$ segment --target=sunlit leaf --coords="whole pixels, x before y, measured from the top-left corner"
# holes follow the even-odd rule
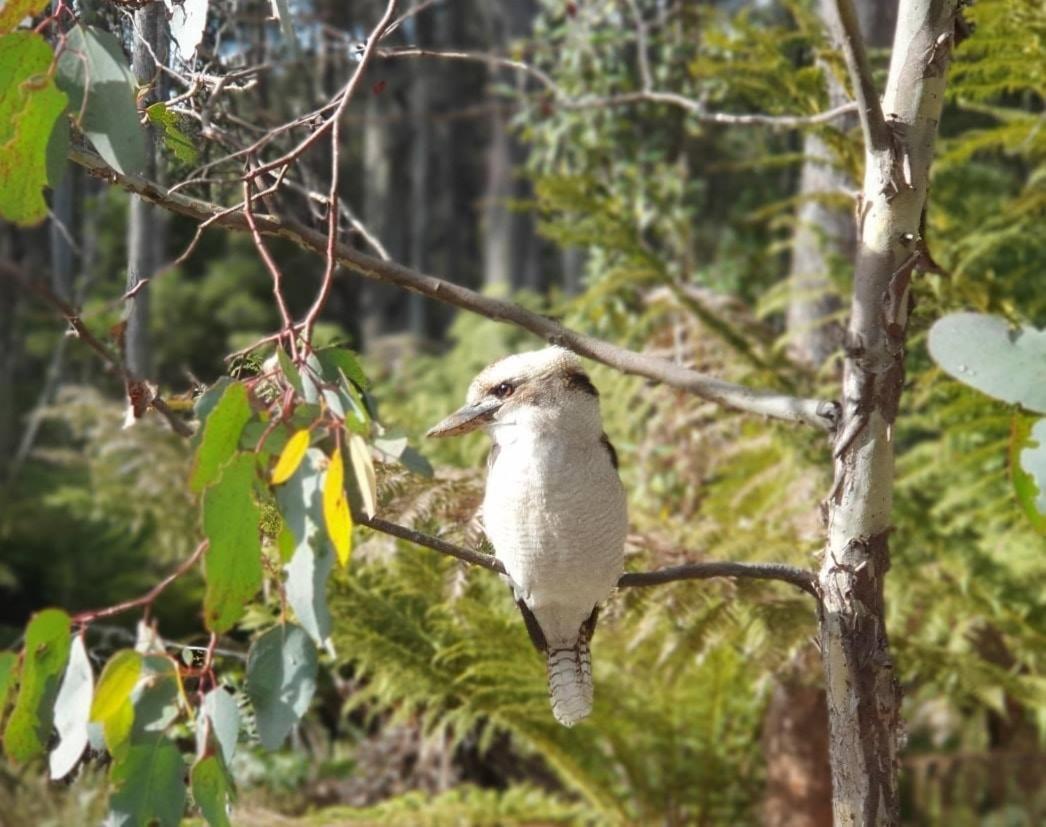
[[[1046,413],[1046,332],[1029,327],[1013,328],[1003,317],[974,313],[954,313],[939,319],[930,330],[928,344],[931,355],[940,366],[956,379],[984,393],[1007,402],[1018,404],[1031,411]]]
[[[377,480],[369,447],[362,437],[357,434],[350,434],[348,438],[349,452],[355,478],[361,497],[364,511],[367,517],[373,517],[377,509]]]
[[[202,439],[196,453],[190,479],[190,488],[197,493],[218,478],[221,467],[235,453],[241,432],[250,417],[250,408],[245,387],[239,383],[231,383],[225,389],[217,403],[207,416],[203,429]]]
[[[110,774],[113,791],[110,797],[110,813],[106,825],[126,827],[156,823],[163,827],[177,827],[181,822],[186,796],[185,779],[185,763],[178,748],[168,740],[162,739],[154,743],[133,745],[113,764]]]
[[[210,827],[230,827],[231,823],[228,814],[228,803],[230,790],[229,781],[217,755],[211,755],[198,760],[191,770],[191,786],[193,799]]]
[[[0,11],[0,34],[9,32],[16,28],[24,18],[36,15],[49,5],[49,0],[6,0]]]
[[[145,137],[139,121],[135,97],[136,84],[119,41],[115,36],[101,29],[77,25],[67,32],[65,47],[59,58],[57,84],[68,95],[70,112],[88,139],[105,161],[117,171],[127,174],[138,174],[144,169],[146,161]]]
[[[73,637],[68,659],[68,664],[55,703],[54,725],[60,740],[50,753],[49,764],[51,779],[56,780],[63,778],[75,767],[88,743],[88,724],[92,707],[93,689],[93,673],[81,635]]]
[[[189,138],[180,130],[177,116],[169,110],[163,102],[158,102],[147,107],[146,114],[150,122],[161,129],[165,148],[180,161],[190,165],[196,163],[198,156],[198,151]]]
[[[131,696],[134,713],[130,738],[133,743],[141,744],[160,739],[180,714],[183,701],[183,691],[177,665],[173,659],[166,655],[150,654],[143,658],[141,679]]]
[[[165,0],[169,18],[170,37],[175,41],[178,51],[183,59],[190,63],[202,38],[206,25],[209,0],[181,0],[177,2]]]
[[[229,630],[243,614],[244,606],[260,588],[262,583],[261,550],[259,531],[259,512],[252,495],[255,473],[255,458],[249,454],[238,454],[225,468],[220,479],[205,492],[203,500],[203,527],[210,546],[203,560],[207,585],[204,600],[204,620],[209,630],[221,633]],[[216,408],[209,422],[220,413]]]
[[[276,346],[276,354],[279,366],[287,382],[295,391],[298,395],[303,395],[303,388],[301,375],[282,346]]]
[[[1025,514],[1034,527],[1041,533],[1046,533],[1046,419],[1033,420],[1028,417],[1019,415],[1014,418],[1014,425],[1010,448],[1010,465],[1015,495]]]
[[[91,721],[102,725],[106,744],[110,752],[115,757],[121,754],[129,739],[134,721],[134,709],[130,696],[142,673],[142,655],[135,650],[127,649],[116,652],[106,664],[99,679],[92,704],[90,717]]]
[[[0,721],[2,721],[3,712],[6,708],[8,696],[12,687],[14,686],[17,675],[18,658],[16,653],[4,651],[0,653]]]
[[[318,664],[315,646],[305,631],[296,625],[286,624],[272,628],[253,643],[248,654],[246,681],[246,689],[255,711],[259,739],[268,750],[280,747],[290,731],[306,712],[315,690]]]
[[[67,98],[56,86],[49,71],[53,58],[51,47],[40,35],[30,32],[17,32],[0,37],[0,217],[24,225],[38,222],[48,215],[42,191],[56,172],[48,168],[48,146],[52,134],[68,128],[66,124],[57,122],[67,106]],[[0,15],[4,17],[9,9],[5,6]]]
[[[352,533],[352,520],[344,488],[344,467],[340,448],[336,448],[331,458],[325,478],[323,492],[323,512],[328,534],[334,547],[338,561],[343,567],[347,565],[351,551]]]
[[[42,754],[50,736],[54,715],[54,704],[59,687],[59,682],[69,654],[70,644],[70,617],[60,609],[46,609],[34,615],[28,624],[22,656],[20,685],[16,700],[5,729],[3,738],[5,754],[13,761],[24,762]]]
[[[226,691],[220,687],[207,692],[201,705],[201,719],[206,718],[209,722],[212,733],[218,744],[225,762],[231,762],[236,750],[240,720],[239,709],[233,697]]]
[[[306,428],[296,432],[289,440],[281,453],[272,473],[272,484],[277,485],[282,484],[294,474],[308,450],[310,439],[310,433]]]

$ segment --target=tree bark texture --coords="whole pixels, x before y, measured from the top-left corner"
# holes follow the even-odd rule
[[[820,130],[809,130],[803,137],[803,161],[798,194],[800,199],[790,267],[790,297],[787,315],[787,325],[792,356],[799,362],[818,368],[842,345],[842,326],[828,319],[841,308],[838,299],[831,291],[830,271],[834,260],[852,263],[856,241],[856,230],[852,208],[829,202],[829,196],[843,197],[856,188],[856,181],[833,159],[831,150]],[[895,0],[856,0],[856,11],[866,42],[874,48],[888,48],[895,28],[897,4]],[[850,98],[836,75],[824,67],[830,109],[846,103]],[[857,116],[852,115],[841,119],[830,127],[846,133],[857,126]],[[820,0],[822,15],[826,15],[830,0]]]
[[[889,566],[889,535],[894,463],[893,429],[904,381],[904,346],[909,308],[909,282],[924,250],[921,230],[930,167],[943,100],[946,71],[956,34],[957,0],[902,0],[881,114],[869,96],[870,76],[859,39],[851,0],[838,0],[829,23],[844,47],[855,85],[867,111],[862,116],[866,145],[865,176],[858,214],[858,245],[850,320],[844,345],[843,418],[835,439],[835,481],[826,501],[827,545],[820,573],[820,632],[829,718],[834,820],[836,825],[893,825],[899,823],[898,754],[901,738],[900,693],[886,632],[883,605],[884,578]]]
[[[130,199],[128,218],[128,260],[126,286],[128,290],[135,288],[142,280],[150,278],[160,264],[163,256],[161,224],[158,207],[133,194]],[[154,54],[159,56],[166,40],[164,11],[160,3],[151,3],[135,11],[133,21],[137,33],[133,39],[131,68],[138,85],[144,85],[159,82]],[[126,303],[125,359],[127,367],[132,375],[143,379],[151,374],[151,350],[149,338],[149,291],[147,285]],[[153,180],[157,179],[156,146],[150,129],[145,131],[146,147],[146,177]]]

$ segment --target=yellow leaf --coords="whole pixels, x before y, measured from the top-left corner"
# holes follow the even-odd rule
[[[328,534],[334,546],[338,561],[343,568],[348,562],[351,550],[351,540],[352,520],[344,490],[344,468],[340,448],[336,448],[331,458],[324,483],[323,494],[323,511]]]
[[[361,495],[363,507],[367,517],[372,517],[376,512],[376,499],[377,489],[376,476],[370,451],[365,441],[360,435],[354,433],[349,435],[349,451],[355,477]]]
[[[310,433],[306,428],[296,432],[289,440],[282,451],[272,472],[271,482],[275,485],[282,484],[292,476],[299,466],[308,449],[310,441]]]

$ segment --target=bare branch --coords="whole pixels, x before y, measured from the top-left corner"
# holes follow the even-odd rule
[[[794,585],[817,598],[814,572],[778,563],[702,562],[669,567],[647,572],[628,572],[622,575],[618,582],[618,588],[647,587],[678,581],[724,577],[733,577],[781,581]],[[356,522],[378,531],[413,543],[500,574],[506,573],[503,566],[495,557],[470,550],[440,539],[376,517],[359,517]]]
[[[387,282],[491,319],[516,325],[548,341],[626,373],[655,380],[732,409],[792,422],[800,422],[825,430],[834,429],[839,406],[834,402],[796,397],[776,392],[750,388],[708,376],[676,363],[623,348],[567,328],[552,318],[528,311],[512,302],[483,295],[465,287],[360,252],[344,243],[337,243],[334,252],[338,262],[358,274],[371,279]],[[226,213],[217,217],[223,208],[180,193],[172,193],[155,183],[138,177],[115,172],[97,156],[79,149],[71,149],[70,158],[93,173],[176,213],[202,221],[213,220],[214,225],[237,231],[250,230],[243,213]],[[272,215],[255,215],[254,220],[259,233],[285,238],[300,247],[326,256],[327,235],[292,220]]]
[[[78,313],[73,307],[53,293],[45,284],[26,278],[22,272],[9,261],[0,260],[0,273],[14,280],[25,290],[34,294],[57,310],[67,322],[80,340],[98,354],[109,367],[121,377],[127,386],[137,383],[138,379],[134,377],[122,362],[116,358],[83,322]],[[187,423],[174,413],[161,397],[155,396],[149,400],[149,405],[164,417],[174,432],[183,437],[191,436],[193,432]]]
[[[545,72],[528,63],[483,52],[437,50],[414,48],[380,49],[376,56],[386,59],[417,57],[475,62],[516,70],[533,78],[551,95],[556,106],[566,110],[578,110],[627,106],[639,103],[659,103],[680,108],[701,122],[735,126],[756,125],[779,129],[792,129],[829,122],[857,110],[857,102],[849,102],[826,111],[810,115],[773,115],[758,113],[725,113],[708,111],[703,102],[678,93],[654,90],[647,88],[637,91],[604,96],[571,97]]]
[[[833,0],[829,4],[828,25],[842,50],[857,99],[860,123],[868,151],[878,153],[887,151],[890,146],[890,137],[868,58],[855,9],[852,0]]]

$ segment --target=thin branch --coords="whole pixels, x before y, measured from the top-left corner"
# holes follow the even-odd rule
[[[848,102],[824,112],[808,115],[773,115],[758,113],[732,113],[710,112],[701,101],[676,93],[649,89],[603,96],[571,97],[546,73],[531,64],[483,52],[438,50],[415,48],[379,49],[377,56],[384,59],[419,57],[476,62],[520,71],[534,79],[551,95],[556,106],[566,110],[578,110],[626,106],[638,103],[660,103],[682,109],[701,122],[735,126],[759,125],[777,129],[792,129],[829,122],[857,110],[857,102]]]
[[[484,295],[462,286],[360,252],[343,242],[335,246],[336,260],[347,268],[364,277],[389,283],[494,320],[512,324],[555,344],[623,372],[660,382],[732,409],[792,422],[803,423],[828,431],[834,429],[839,410],[837,402],[795,397],[777,392],[750,388],[721,380],[666,360],[626,349],[567,328],[554,319],[527,310],[512,302]],[[172,193],[155,183],[138,177],[115,172],[97,155],[73,148],[69,158],[93,173],[170,211],[199,220],[214,219],[214,225],[237,231],[250,230],[242,213],[230,213],[214,218],[223,208],[180,193]],[[296,221],[275,215],[258,215],[253,217],[259,233],[284,238],[302,248],[321,255],[326,255],[327,236]]]
[[[884,117],[878,92],[873,79],[872,72],[856,12],[852,0],[833,0],[830,4],[829,26],[842,51],[857,99],[859,117],[866,145],[869,151],[878,153],[887,151],[890,147],[890,133]]]
[[[97,353],[110,368],[119,375],[128,386],[139,382],[82,321],[78,313],[74,308],[57,296],[46,285],[25,277],[20,270],[7,261],[0,260],[0,272],[17,282],[25,291],[33,293],[56,309],[64,318],[81,341]],[[148,404],[164,417],[173,431],[184,438],[190,436],[194,433],[187,423],[174,413],[161,397],[153,395]]]
[[[618,581],[618,588],[647,587],[678,581],[727,577],[783,581],[795,586],[817,598],[814,573],[800,568],[776,563],[705,562],[680,565],[647,572],[626,572]],[[368,518],[361,516],[355,522],[385,534],[396,537],[500,574],[506,573],[501,562],[491,555],[476,552],[409,528],[375,517]]]
[[[142,596],[106,608],[78,613],[71,620],[76,624],[84,625],[101,618],[111,617],[136,608],[151,606],[164,590],[180,577],[189,571],[202,557],[209,545],[208,541],[204,540],[196,548],[193,553],[162,580]]]

